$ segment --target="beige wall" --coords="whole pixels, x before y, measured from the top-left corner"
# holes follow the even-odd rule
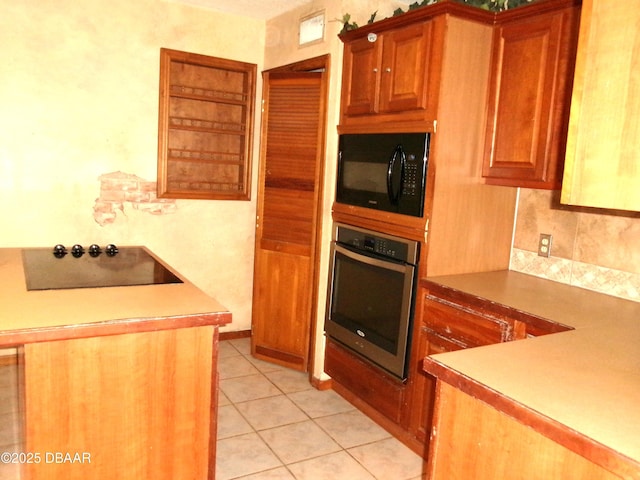
[[[250,329],[255,201],[255,179],[253,201],[177,201],[175,213],[155,215],[126,204],[113,223],[101,226],[95,221],[93,208],[100,191],[100,175],[118,171],[152,181],[156,179],[159,49],[164,47],[255,63],[261,71],[264,53],[265,22],[188,7],[161,0],[0,0],[0,206],[0,247],[49,246],[59,243],[146,245],[233,312],[234,322],[229,330]]]
[[[521,189],[512,257],[511,269],[640,302],[640,213],[610,211],[566,206],[559,203],[559,192],[541,190]],[[551,257],[546,259],[537,255],[539,233],[553,234]]]

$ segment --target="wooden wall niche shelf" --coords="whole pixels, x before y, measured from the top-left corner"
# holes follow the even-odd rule
[[[158,196],[168,198],[249,200],[250,194],[252,131],[254,114],[256,65],[252,64],[162,48],[160,55],[160,84],[158,170]]]

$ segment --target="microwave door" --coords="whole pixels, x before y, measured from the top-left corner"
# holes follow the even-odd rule
[[[397,206],[402,190],[404,181],[406,158],[402,145],[397,145],[388,163],[387,176],[387,192],[391,205]]]

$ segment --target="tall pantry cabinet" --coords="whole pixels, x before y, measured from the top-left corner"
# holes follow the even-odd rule
[[[341,34],[344,46],[341,116],[338,133],[430,132],[431,138],[424,217],[413,217],[337,203],[333,204],[332,217],[334,221],[416,240],[421,244],[419,277],[503,269],[508,267],[516,196],[516,190],[510,187],[486,185],[482,178],[482,163],[494,14],[449,0],[445,0]],[[408,377],[405,382],[394,379],[366,363],[338,344],[330,343],[325,353],[325,370],[332,378],[334,388],[420,454],[424,453],[423,430],[411,410],[426,408],[414,395],[416,375],[421,375],[418,347],[412,346]],[[416,317],[414,328],[421,323]]]

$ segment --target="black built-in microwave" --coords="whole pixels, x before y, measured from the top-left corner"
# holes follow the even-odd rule
[[[336,201],[340,203],[418,217],[422,217],[424,203],[430,139],[430,133],[373,133],[371,134],[342,134],[339,138],[339,144]]]

